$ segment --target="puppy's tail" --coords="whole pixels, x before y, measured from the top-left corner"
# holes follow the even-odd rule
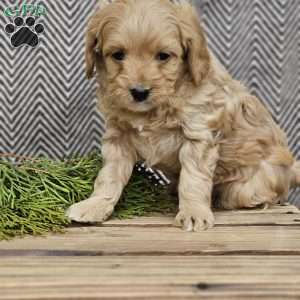
[[[291,187],[293,188],[300,187],[300,161],[296,161],[293,165],[291,169],[292,174],[291,179]]]

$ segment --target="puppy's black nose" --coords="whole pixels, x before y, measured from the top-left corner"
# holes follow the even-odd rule
[[[133,88],[130,89],[130,92],[136,102],[141,102],[145,101],[149,97],[150,91],[151,90],[143,87],[138,87],[140,86]]]

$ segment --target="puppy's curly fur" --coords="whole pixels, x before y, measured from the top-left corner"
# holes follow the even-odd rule
[[[82,222],[101,222],[109,217],[131,175],[136,160],[144,159],[149,166],[159,167],[178,180],[179,212],[176,218],[177,222],[187,230],[202,230],[213,226],[214,218],[211,209],[213,198],[216,205],[228,209],[247,208],[278,203],[286,200],[290,187],[300,186],[300,163],[295,161],[288,147],[285,135],[275,123],[265,107],[238,82],[233,79],[208,49],[205,36],[195,9],[185,1],[155,0],[116,0],[103,2],[101,9],[95,13],[89,24],[86,42],[86,60],[87,76],[91,78],[96,67],[98,84],[99,108],[105,117],[107,130],[104,136],[102,150],[105,163],[95,183],[94,191],[89,199],[74,205],[69,209],[68,214],[71,219]],[[151,93],[144,102],[136,102],[130,91],[135,87],[142,87]]]

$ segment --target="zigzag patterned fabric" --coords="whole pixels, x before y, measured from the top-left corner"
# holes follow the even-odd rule
[[[39,36],[40,43],[38,47],[23,46],[16,48],[10,45],[15,20],[2,14],[5,8],[23,4],[23,0],[1,0],[0,9],[0,152],[31,156],[44,155],[54,158],[61,158],[76,155],[85,155],[100,148],[100,139],[104,129],[104,121],[96,110],[95,81],[86,81],[84,69],[84,34],[88,19],[96,7],[97,0],[60,0],[26,1],[31,4],[43,4],[47,9],[47,14],[35,21],[43,25],[44,30]],[[240,80],[267,105],[275,119],[288,134],[290,145],[296,156],[300,159],[300,89],[300,27],[300,0],[194,0],[195,5],[200,9],[207,33],[210,47],[234,77]],[[290,196],[293,202],[298,194],[294,193]]]

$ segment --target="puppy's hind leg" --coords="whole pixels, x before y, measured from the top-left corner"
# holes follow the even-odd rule
[[[261,161],[258,166],[248,167],[242,168],[240,171],[242,178],[232,182],[216,185],[214,189],[214,195],[216,206],[227,209],[248,208],[252,208],[263,205],[267,206],[285,202],[287,199],[292,180],[296,182],[296,178],[292,176],[291,168],[292,164],[292,158],[280,162],[276,161],[275,156],[269,158],[269,159]]]
[[[296,161],[293,165],[291,169],[291,186],[292,188],[296,188],[300,186],[300,161]]]
[[[136,162],[135,152],[125,143],[107,142],[104,141],[102,148],[102,152],[104,160],[104,165],[95,182],[94,191],[88,199],[73,205],[67,210],[67,215],[71,220],[84,223],[101,222],[105,221],[112,213],[122,193],[123,189],[128,182],[131,176],[135,162]]]

